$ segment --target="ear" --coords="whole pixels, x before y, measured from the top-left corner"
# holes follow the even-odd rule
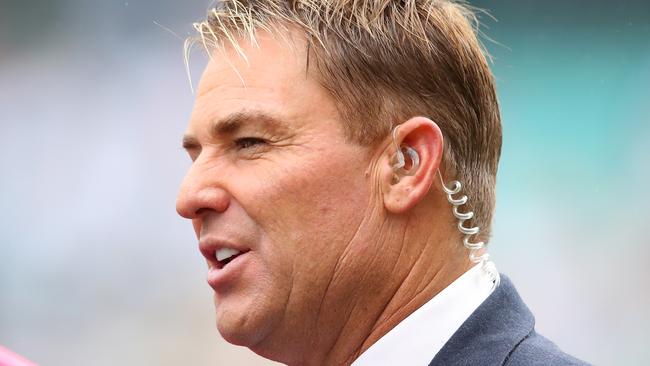
[[[392,135],[395,141],[386,152],[387,156],[382,161],[381,174],[384,205],[388,211],[397,214],[405,213],[425,198],[432,185],[442,158],[443,144],[443,136],[437,124],[425,117],[414,117],[395,127],[397,129]],[[397,151],[394,147],[395,143],[399,147],[408,146],[415,150],[419,157],[419,167],[413,171],[411,175],[404,175],[394,169],[393,165]],[[413,164],[408,154],[404,154],[405,163],[408,168]]]

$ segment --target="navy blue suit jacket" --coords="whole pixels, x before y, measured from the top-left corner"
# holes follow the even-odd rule
[[[553,343],[535,332],[534,326],[535,322],[532,314],[522,300],[511,282],[505,275],[501,275],[501,283],[492,293],[471,315],[460,327],[432,360],[429,366],[483,365],[488,366],[496,365],[511,366],[587,365],[589,365],[563,352]]]

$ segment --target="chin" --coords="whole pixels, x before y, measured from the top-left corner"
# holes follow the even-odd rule
[[[278,362],[289,364],[298,364],[294,362],[295,355],[290,355],[289,359],[285,358],[287,355],[278,350],[277,345],[273,339],[273,331],[278,329],[280,317],[269,308],[249,307],[244,306],[240,303],[230,308],[223,303],[216,307],[216,326],[222,338],[229,343],[235,345],[249,348],[251,351],[265,358]]]
[[[268,329],[263,320],[256,312],[244,306],[237,306],[233,309],[227,309],[225,304],[220,304],[216,309],[216,325],[219,332],[223,339],[232,344],[245,347],[252,348],[261,342],[266,335],[265,329]]]
[[[221,325],[221,323],[217,323],[217,328],[222,338],[229,343],[239,346],[250,347],[254,346],[255,342],[252,335],[246,332],[241,329],[234,329],[230,327]]]

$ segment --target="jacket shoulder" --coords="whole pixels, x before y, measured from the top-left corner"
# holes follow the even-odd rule
[[[438,353],[434,357],[428,366],[472,366],[476,365],[507,366],[588,365],[588,364],[564,353],[557,346],[547,339],[536,333],[534,317],[519,295],[508,277],[501,273],[501,283],[458,329]]]
[[[553,342],[538,334],[534,330],[528,335],[509,353],[504,362],[504,366],[544,366],[548,365],[567,366],[584,366],[588,364],[563,352]]]

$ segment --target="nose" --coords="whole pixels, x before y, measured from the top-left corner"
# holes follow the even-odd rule
[[[215,176],[215,169],[203,169],[201,165],[197,160],[192,166],[186,175],[181,185],[177,199],[176,208],[178,214],[187,219],[194,219],[199,218],[204,212],[215,212],[219,213],[223,212],[228,208],[230,200],[230,196],[219,180],[219,176]]]

